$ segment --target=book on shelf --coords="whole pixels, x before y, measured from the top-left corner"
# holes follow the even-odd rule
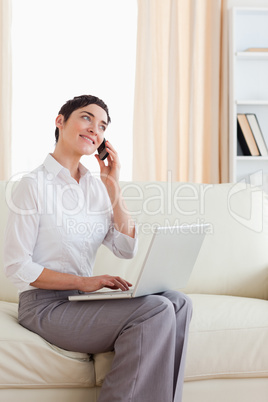
[[[259,48],[251,47],[253,48],[249,48],[244,51],[246,52],[268,52],[268,48]]]
[[[239,141],[237,141],[237,156],[245,156],[245,155],[242,149]]]
[[[237,114],[237,138],[244,156],[260,156],[260,153],[257,145],[252,131],[247,118],[245,114]]]
[[[246,116],[249,123],[250,127],[252,131],[256,142],[261,155],[262,156],[268,156],[268,149],[264,138],[262,132],[257,118],[255,114],[251,113],[247,113]]]

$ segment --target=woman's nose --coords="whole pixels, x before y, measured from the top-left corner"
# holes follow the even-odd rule
[[[99,134],[98,133],[98,127],[92,123],[88,129],[88,131],[95,135]]]

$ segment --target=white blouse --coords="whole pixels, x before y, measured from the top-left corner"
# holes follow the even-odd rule
[[[8,203],[9,215],[5,235],[4,258],[4,271],[20,292],[33,289],[30,283],[35,281],[43,271],[44,267],[58,272],[74,274],[81,276],[92,276],[97,251],[100,245],[104,244],[117,256],[121,258],[132,258],[137,250],[137,237],[132,238],[119,232],[114,228],[112,208],[110,200],[105,187],[101,180],[94,177],[81,163],[79,167],[81,176],[79,184],[71,177],[69,170],[61,165],[49,154],[42,165],[21,179]]]

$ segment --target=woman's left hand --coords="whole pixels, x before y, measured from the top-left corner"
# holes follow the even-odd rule
[[[118,155],[116,151],[109,141],[106,141],[105,145],[108,153],[109,153],[107,160],[108,164],[106,165],[104,161],[101,160],[98,154],[95,155],[95,156],[99,163],[100,169],[100,174],[102,182],[103,182],[107,189],[115,187],[117,187],[119,183],[119,179],[120,169],[121,167]]]

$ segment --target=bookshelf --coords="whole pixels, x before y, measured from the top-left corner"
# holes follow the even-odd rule
[[[262,51],[254,52],[245,50],[251,48],[268,48],[268,8],[249,8],[235,7],[230,10],[229,21],[229,131],[230,135],[229,148],[229,162],[230,182],[234,182],[245,180],[252,183],[252,179],[259,173],[259,177],[268,177],[268,156],[238,156],[237,123],[237,114],[255,114],[257,119],[267,146],[268,148],[268,52]]]

